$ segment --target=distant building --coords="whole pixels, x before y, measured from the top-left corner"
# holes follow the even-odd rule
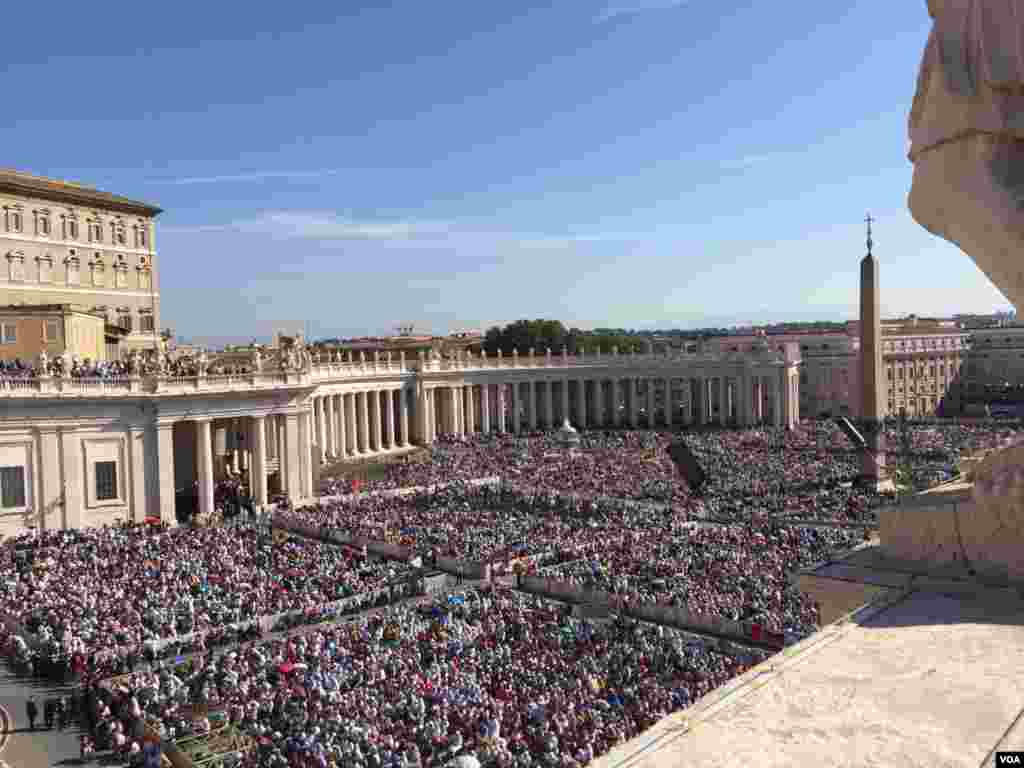
[[[420,351],[428,353],[435,351],[442,355],[469,350],[479,352],[484,336],[478,331],[463,331],[445,336],[437,336],[426,334],[415,335],[411,333],[377,337],[359,337],[319,343],[315,345],[319,350],[327,352],[356,353],[362,352],[365,356],[370,357],[377,353],[398,352],[403,351],[409,359],[417,357]]]
[[[962,409],[960,373],[970,346],[970,335],[958,327],[956,321],[945,319],[923,319],[912,315],[907,318],[883,321],[883,361],[887,384],[886,415],[897,416],[904,407],[911,418],[960,414]],[[860,408],[858,383],[860,344],[858,322],[850,321],[846,331],[766,334],[771,347],[781,349],[786,342],[797,342],[800,346],[802,360],[800,378],[800,410],[806,416],[858,416]],[[752,335],[719,337],[710,341],[714,348],[724,351],[748,352],[758,342],[758,336]]]
[[[160,328],[160,303],[154,221],[161,208],[66,181],[51,179],[11,170],[0,170],[0,306],[23,305],[76,305],[105,318],[107,324],[119,327],[124,333],[124,349],[154,347],[154,330]]]
[[[52,359],[66,352],[94,362],[120,358],[125,332],[120,328],[108,326],[103,317],[70,305],[26,305],[0,307],[0,360],[18,360],[34,366],[43,350]]]

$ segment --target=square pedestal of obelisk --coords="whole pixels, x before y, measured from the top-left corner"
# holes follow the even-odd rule
[[[881,493],[888,493],[897,491],[894,479],[890,477],[886,467],[885,452],[868,448],[861,453],[861,470],[857,480],[857,486]]]

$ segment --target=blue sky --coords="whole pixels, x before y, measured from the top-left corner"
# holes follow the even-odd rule
[[[598,0],[443,2],[237,4],[178,3],[73,5],[48,21],[26,5],[4,10],[9,28],[27,31],[5,39],[4,99],[17,113],[0,126],[1,164],[72,179],[157,203],[165,209],[158,226],[164,320],[184,337],[262,338],[281,326],[305,326],[313,336],[382,333],[405,321],[438,332],[543,316],[587,326],[673,327],[855,316],[857,263],[864,251],[864,214],[872,212],[886,313],[947,314],[1009,307],[967,256],[918,228],[905,210],[912,169],[906,158],[906,116],[929,23],[924,3],[792,3],[745,0]],[[45,45],[28,32],[45,21]]]

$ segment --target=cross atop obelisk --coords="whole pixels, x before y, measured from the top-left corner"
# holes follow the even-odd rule
[[[867,254],[871,256],[872,252],[873,242],[871,225],[874,221],[869,212],[865,219],[867,226]]]

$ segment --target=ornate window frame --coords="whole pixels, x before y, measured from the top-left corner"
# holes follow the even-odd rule
[[[37,272],[38,282],[43,283],[53,283],[53,266],[54,260],[52,254],[47,252],[42,255],[38,255],[34,258],[37,264]],[[44,267],[47,271],[47,276],[44,280]]]
[[[25,278],[24,271],[25,254],[21,251],[9,251],[5,257],[8,262],[8,277],[10,282],[24,282]]]
[[[18,203],[13,203],[8,205],[3,205],[4,217],[4,228],[7,233],[22,233],[24,228],[24,209],[22,205]]]
[[[114,288],[128,288],[127,281],[128,266],[126,261],[126,257],[122,254],[117,254],[113,262],[114,278]]]
[[[65,266],[65,284],[73,286],[77,286],[81,284],[81,261],[75,249],[70,249],[68,255],[64,258],[63,262]],[[72,282],[71,278],[72,272],[76,275],[76,279]]]
[[[95,252],[92,259],[88,263],[90,270],[91,285],[93,287],[106,288],[105,276],[106,268],[101,252]]]
[[[74,210],[69,209],[64,213],[60,213],[62,232],[62,239],[67,240],[71,240],[78,241],[80,232],[78,216]]]
[[[34,226],[35,236],[48,238],[52,236],[52,226],[51,211],[47,208],[41,208],[39,209],[33,209]]]

